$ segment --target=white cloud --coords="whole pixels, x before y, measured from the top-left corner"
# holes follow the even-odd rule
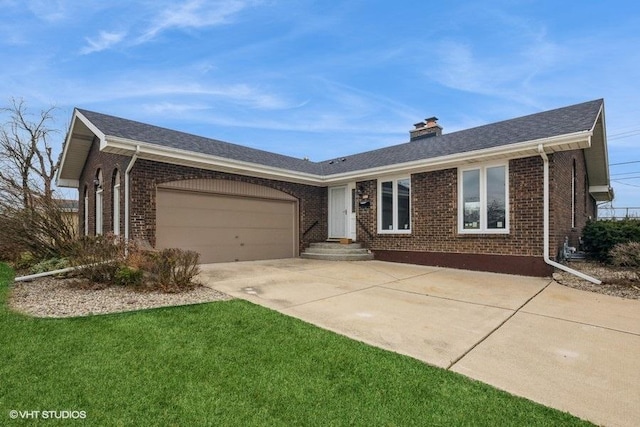
[[[209,27],[228,23],[231,17],[248,6],[247,1],[237,0],[224,0],[216,1],[194,0],[189,0],[178,5],[166,8],[159,13],[153,21],[151,25],[138,40],[139,43],[145,42],[154,38],[159,34],[164,31],[175,28],[181,29]]]
[[[80,52],[82,54],[89,54],[102,51],[108,49],[117,44],[121,42],[124,38],[127,33],[121,32],[116,32],[100,31],[99,36],[97,39],[86,38],[88,45],[82,48]]]
[[[436,49],[437,65],[429,69],[426,74],[439,83],[453,89],[512,100],[528,105],[540,107],[537,100],[541,94],[539,88],[535,86],[535,81],[540,75],[548,72],[557,67],[561,66],[561,48],[551,42],[539,40],[523,46],[515,53],[493,57],[483,53],[477,53],[472,45],[462,42],[448,40],[439,43]]]
[[[59,0],[32,0],[27,3],[29,9],[37,18],[47,22],[56,22],[61,21],[67,18],[67,3]]]
[[[190,113],[209,109],[210,107],[204,103],[186,103],[164,102],[160,102],[156,103],[146,103],[141,105],[141,108],[146,112],[155,115],[165,116],[168,115],[183,115],[186,113],[192,114]]]
[[[216,1],[198,0],[190,0],[176,3],[174,2],[152,2],[151,10],[147,9],[144,14],[137,6],[135,16],[151,16],[145,20],[126,23],[131,16],[124,16],[119,25],[129,26],[129,31],[116,32],[112,31],[100,31],[98,38],[86,38],[88,45],[81,49],[81,54],[88,54],[108,49],[119,44],[130,45],[138,45],[151,41],[164,32],[173,29],[187,30],[192,29],[198,29],[231,23],[231,17],[258,1],[253,0],[220,0]],[[130,40],[125,40],[126,36],[130,36]]]
[[[78,105],[89,103],[102,103],[126,100],[130,100],[148,105],[155,105],[156,110],[183,108],[188,105],[197,105],[199,110],[201,106],[221,105],[236,106],[246,109],[254,109],[267,111],[293,108],[300,103],[266,88],[243,83],[230,83],[203,81],[191,81],[181,70],[171,72],[140,75],[125,75],[116,80],[99,82],[99,91],[92,83],[84,84],[76,80],[70,86],[69,91],[64,91],[72,97],[67,102]]]

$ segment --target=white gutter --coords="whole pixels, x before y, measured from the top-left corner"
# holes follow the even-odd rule
[[[14,282],[30,281],[34,279],[71,272],[77,270],[97,265],[108,263],[114,261],[105,261],[92,264],[78,266],[74,266],[61,269],[24,276],[14,278]]]
[[[129,240],[130,205],[129,183],[130,181],[130,173],[138,157],[140,150],[140,146],[138,145],[135,152],[132,157],[126,169],[125,174],[125,226],[124,233],[125,241]]]
[[[598,285],[602,284],[601,280],[595,278],[556,262],[549,258],[549,196],[549,162],[548,157],[544,151],[544,147],[541,143],[538,147],[538,151],[543,160],[544,167],[543,190],[544,198],[543,217],[544,229],[543,227],[544,241],[544,246],[543,250],[544,256],[544,260],[547,264]]]
[[[157,161],[170,158],[171,163],[189,166],[274,179],[284,179],[289,181],[313,185],[327,185],[348,182],[358,179],[369,179],[381,176],[441,169],[458,165],[462,162],[477,162],[491,159],[536,156],[538,146],[542,144],[553,151],[564,151],[569,145],[575,148],[586,148],[590,146],[591,131],[580,131],[573,133],[484,149],[442,156],[431,159],[421,159],[408,162],[346,172],[323,175],[301,172],[232,159],[147,143],[119,137],[106,136],[103,145],[101,140],[101,150],[115,154],[127,154],[135,146],[137,155],[141,158]],[[348,162],[351,156],[345,156]]]

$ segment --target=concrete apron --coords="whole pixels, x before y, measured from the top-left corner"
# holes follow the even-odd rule
[[[210,287],[270,308],[360,341],[419,359],[427,363],[457,372],[515,394],[601,424],[615,426],[640,426],[640,301],[617,298],[571,289],[546,279],[372,261],[362,262],[337,262],[296,259],[203,265],[201,279]]]

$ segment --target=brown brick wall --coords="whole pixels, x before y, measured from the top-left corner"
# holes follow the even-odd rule
[[[445,253],[502,254],[525,256],[542,256],[543,233],[542,162],[539,157],[511,160],[509,166],[510,234],[489,234],[471,235],[458,233],[457,217],[458,193],[456,168],[415,174],[411,175],[412,231],[410,235],[394,235],[378,234],[376,226],[377,204],[377,184],[375,180],[360,182],[364,194],[369,194],[371,201],[370,209],[358,209],[358,239],[364,241],[373,250],[419,251]]]
[[[299,227],[300,251],[311,242],[324,241],[327,237],[327,188],[244,176],[143,160],[138,159],[130,174],[130,238],[147,240],[150,244],[155,245],[155,208],[156,186],[162,183],[179,180],[204,178],[237,180],[278,189],[297,198],[299,202]],[[96,193],[93,181],[99,168],[103,172],[103,200],[104,222],[103,229],[105,233],[113,231],[112,197],[112,182],[115,171],[120,170],[120,231],[124,236],[124,197],[125,191],[124,184],[125,172],[131,157],[110,154],[98,151],[99,142],[94,140],[80,179],[79,198],[79,223],[81,234],[84,229],[84,187],[88,187],[89,201],[89,235],[95,235],[95,211]]]
[[[155,245],[156,197],[156,186],[160,184],[173,181],[195,179],[224,179],[245,182],[264,186],[280,190],[297,198],[299,202],[299,228],[300,250],[304,249],[309,243],[326,240],[327,236],[327,188],[245,176],[163,163],[146,160],[138,160],[132,170],[130,178],[131,204],[131,237],[148,241],[151,245]]]
[[[95,216],[96,188],[93,183],[97,173],[98,169],[102,170],[103,178],[103,231],[106,233],[113,231],[113,222],[112,199],[113,195],[112,188],[114,174],[116,170],[120,170],[120,231],[124,234],[124,173],[129,162],[129,158],[125,156],[111,154],[99,152],[99,141],[94,139],[79,181],[79,229],[81,236],[84,232],[84,189],[87,188],[89,197],[89,235],[95,235]]]
[[[461,235],[457,230],[457,168],[413,174],[411,178],[412,233],[408,235],[386,235],[377,233],[377,180],[358,181],[357,187],[363,195],[368,195],[369,207],[357,206],[357,239],[375,252],[388,254],[394,251],[408,259],[413,259],[412,253],[434,254],[435,259],[441,259],[448,254],[478,254],[477,260],[464,259],[471,265],[494,262],[497,255],[506,255],[520,259],[532,259],[536,264],[542,258],[543,230],[543,166],[540,156],[509,160],[510,234]],[[138,159],[131,173],[130,192],[131,196],[130,237],[147,240],[151,245],[155,244],[155,201],[157,185],[166,182],[191,179],[223,179],[240,181],[275,188],[299,199],[299,231],[301,251],[310,243],[327,239],[327,188],[245,176]],[[588,193],[584,155],[578,150],[550,155],[550,190],[551,198],[550,221],[551,231],[550,254],[552,259],[562,246],[565,236],[569,237],[571,246],[578,246],[578,236],[589,217],[595,217],[596,207],[595,202]],[[98,152],[98,143],[94,141],[80,179],[79,219],[81,233],[83,229],[84,211],[83,197],[85,185],[89,190],[89,208],[91,213],[95,212],[95,189],[93,182],[97,170],[102,169],[104,180],[104,232],[112,231],[112,180],[115,170],[120,170],[121,198],[120,230],[124,233],[124,176],[130,157]],[[577,167],[576,202],[576,228],[571,228],[571,176],[574,159]],[[89,214],[89,232],[93,235],[95,228],[95,217]],[[495,266],[487,266],[486,270],[497,271]]]
[[[550,257],[556,256],[563,246],[566,237],[568,237],[570,246],[578,247],[582,229],[590,218],[595,218],[597,210],[596,203],[589,193],[586,172],[586,165],[583,150],[578,150],[556,153],[551,156],[549,164],[550,172],[550,222],[551,226],[550,239]],[[575,205],[575,227],[571,225],[572,205],[571,185],[574,161],[576,166]]]

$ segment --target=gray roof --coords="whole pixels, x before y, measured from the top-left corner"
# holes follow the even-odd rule
[[[225,158],[279,168],[321,175],[321,164],[308,161],[301,159],[247,147],[214,139],[194,135],[152,125],[81,109],[76,109],[94,125],[107,136],[119,137],[141,142]]]
[[[332,161],[313,162],[221,141],[189,134],[125,119],[79,109],[81,113],[106,135],[124,138],[157,145],[294,171],[326,176],[337,173],[349,172],[403,163],[418,160],[427,160],[449,155],[479,150],[591,130],[595,123],[603,103],[602,99],[592,101],[503,121],[456,132],[414,141],[348,156]]]

